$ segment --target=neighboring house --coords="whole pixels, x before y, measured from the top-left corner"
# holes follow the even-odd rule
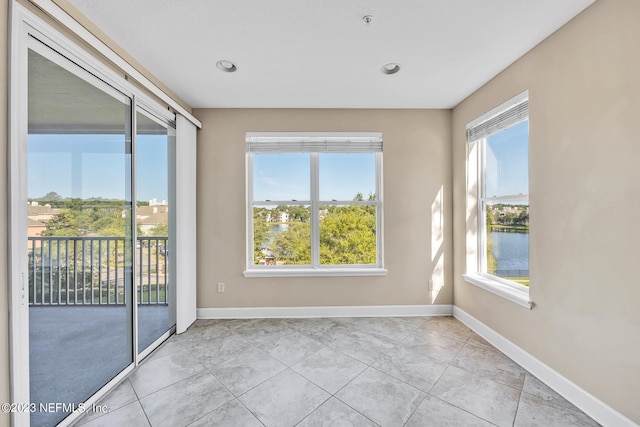
[[[59,209],[53,208],[48,204],[44,205],[39,205],[39,202],[33,201],[28,203],[27,212],[27,218],[46,224],[51,218],[59,213]]]
[[[285,223],[289,222],[290,218],[290,215],[288,211],[283,211],[285,212],[277,212],[272,215],[271,213],[268,213],[266,219],[267,222],[276,222]]]
[[[159,202],[155,199],[151,199],[148,206],[140,206],[136,208],[136,221],[140,228],[140,230],[143,234],[147,234],[152,229],[158,225],[164,223],[168,223],[168,212],[169,210],[167,201],[164,200]],[[122,211],[122,217],[125,218],[125,211]]]
[[[136,218],[138,222],[155,214],[162,213],[168,213],[168,205],[166,201],[157,202],[155,198],[149,201],[149,206],[141,206],[137,207],[136,212]],[[124,211],[123,216],[124,218]]]
[[[28,237],[36,237],[41,236],[46,229],[46,224],[42,222],[29,218],[28,217],[27,222]],[[35,239],[35,240],[28,242],[28,249],[31,250],[35,248],[41,248],[41,239]]]
[[[59,213],[59,209],[53,208],[48,204],[40,206],[36,201],[28,202],[27,211],[27,225],[28,237],[36,237],[41,236],[46,229],[46,225],[53,217]],[[42,245],[39,239],[29,243],[29,248],[33,245],[38,248]]]
[[[137,222],[142,233],[146,234],[158,225],[164,223],[164,224],[168,223],[168,212],[157,212],[150,215],[146,216],[142,219],[139,219]]]
[[[46,224],[40,221],[29,218],[27,220],[28,233],[28,237],[32,237],[41,236],[42,232],[46,230]]]

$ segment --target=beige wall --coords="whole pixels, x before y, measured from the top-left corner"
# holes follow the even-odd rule
[[[204,124],[198,136],[198,211],[198,308],[240,307],[452,304],[450,225],[451,205],[449,195],[451,178],[450,155],[450,111],[416,110],[250,110],[200,109],[193,112]],[[385,267],[390,271],[386,277],[248,278],[242,276],[246,260],[245,135],[247,131],[378,131],[384,132],[383,176],[384,182],[384,237]],[[432,275],[439,290],[431,295],[428,291],[428,280]],[[216,293],[216,282],[226,282],[226,293]],[[441,228],[441,215],[445,218]]]
[[[636,267],[640,261],[640,231],[637,215],[640,210],[640,145],[636,129],[640,114],[640,57],[638,46],[640,39],[640,3],[636,0],[600,0],[455,108],[452,117],[454,192],[454,303],[589,392],[636,422],[640,423],[640,284]],[[474,223],[474,206],[465,207],[465,124],[525,89],[530,90],[531,295],[537,306],[529,311],[465,282],[462,278],[466,262],[472,262],[474,248],[465,248],[465,222]]]
[[[8,85],[7,78],[8,36],[7,31],[9,19],[8,14],[8,0],[0,0],[0,20],[3,24],[0,28],[0,81],[4,82],[0,86],[0,219],[0,241],[4,242],[0,246],[0,403],[9,402],[9,323],[8,294],[7,231],[7,148],[8,144],[7,123],[7,93]],[[8,414],[0,412],[0,425],[9,425],[9,418]]]

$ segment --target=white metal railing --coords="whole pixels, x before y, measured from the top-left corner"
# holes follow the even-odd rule
[[[168,300],[167,290],[168,276],[167,237],[138,237],[134,249],[127,245],[124,237],[67,237],[39,236],[29,238],[29,305],[108,305],[125,304],[127,301],[125,281],[130,279],[133,252],[137,266],[135,281],[139,304],[167,304]]]

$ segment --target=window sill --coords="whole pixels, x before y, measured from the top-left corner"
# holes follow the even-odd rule
[[[279,268],[270,269],[255,269],[247,270],[243,272],[244,277],[311,277],[334,276],[387,276],[387,270],[383,268],[321,268],[317,269],[311,268],[303,268],[287,269]]]
[[[508,300],[528,309],[532,309],[534,302],[529,297],[528,289],[519,289],[484,276],[473,274],[466,274],[462,276],[467,282]]]

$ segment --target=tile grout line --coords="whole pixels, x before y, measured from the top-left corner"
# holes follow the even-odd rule
[[[294,424],[293,427],[297,426],[310,416],[330,400],[330,399],[334,397],[329,393],[329,397],[325,400],[319,405],[301,419]]]
[[[518,398],[518,400],[512,423],[512,427],[515,427],[515,425],[517,418],[518,412],[520,408],[520,404],[522,399],[522,392],[521,392]]]
[[[424,395],[421,400],[420,402],[411,413],[407,419],[403,424],[403,427],[408,423],[419,408],[426,399],[429,394],[428,393],[424,393]]]
[[[541,405],[559,410],[568,411],[577,415],[587,415],[575,408],[566,407],[549,402],[534,394],[524,391],[527,375],[533,375],[494,347],[472,339],[474,331],[463,341],[455,337],[450,338],[462,343],[461,347],[455,350],[455,355],[448,362],[406,347],[406,343],[411,334],[420,333],[429,333],[425,329],[431,322],[438,321],[433,317],[429,317],[420,325],[407,321],[403,326],[408,332],[398,335],[402,338],[395,342],[385,334],[387,322],[378,324],[384,331],[379,334],[364,323],[359,323],[358,321],[341,323],[337,322],[338,327],[344,328],[345,333],[356,332],[377,341],[370,344],[368,340],[364,341],[369,344],[362,348],[358,348],[374,355],[373,360],[369,363],[363,361],[358,358],[346,353],[330,344],[318,340],[305,329],[295,327],[291,324],[285,322],[281,335],[295,334],[306,340],[310,340],[321,345],[320,349],[314,351],[293,363],[289,364],[284,363],[264,349],[256,344],[249,338],[252,332],[251,327],[256,324],[256,330],[269,332],[270,328],[279,333],[280,325],[272,324],[260,325],[262,319],[242,319],[234,324],[236,328],[232,328],[223,322],[210,325],[206,324],[196,328],[220,328],[230,332],[229,336],[237,338],[246,343],[252,348],[272,358],[284,367],[284,369],[238,395],[232,392],[229,388],[213,371],[216,366],[238,358],[240,353],[235,349],[233,358],[210,365],[194,354],[190,344],[204,344],[203,348],[207,348],[205,341],[210,341],[194,335],[193,341],[189,340],[174,341],[181,349],[155,360],[159,360],[184,350],[204,369],[159,389],[141,399],[130,378],[137,370],[132,371],[120,385],[128,381],[133,391],[137,401],[150,426],[151,421],[141,401],[180,382],[207,373],[217,380],[233,398],[195,420],[190,421],[190,424],[198,421],[216,411],[235,400],[261,424],[266,425],[239,399],[243,396],[258,387],[289,370],[293,374],[298,375],[306,381],[328,394],[327,398],[294,425],[298,425],[326,404],[333,398],[351,410],[377,425],[373,420],[337,397],[339,393],[363,375],[369,368],[416,390],[424,395],[403,424],[404,426],[413,418],[420,407],[430,397],[465,413],[494,425],[491,421],[486,420],[482,417],[446,401],[431,393],[439,383],[450,368],[459,369],[469,375],[517,391],[518,396],[511,426],[515,426],[518,415],[521,410],[522,399],[526,396],[530,396],[539,400]],[[363,369],[349,381],[332,393],[292,368],[326,349],[329,349],[363,365]],[[526,373],[520,388],[494,379],[488,376],[469,371],[465,367],[456,365],[458,358],[466,346],[473,347],[477,345],[480,349],[484,349],[506,357]],[[393,358],[390,353],[403,350],[426,358],[440,364],[444,364],[445,368],[439,375],[427,392],[413,385],[405,380],[384,371],[379,366],[382,360],[386,356]],[[393,345],[389,348],[382,346],[382,350],[378,350],[377,340]],[[235,330],[246,325],[247,335],[243,336]],[[441,334],[447,338],[446,331],[434,330],[436,336]],[[125,407],[133,401],[118,408],[112,413]],[[212,345],[215,340],[220,337],[211,337]],[[145,358],[147,363],[154,353]],[[327,331],[332,329],[334,325],[329,325]],[[106,413],[94,419],[101,419]],[[389,325],[390,330],[394,329],[394,325]],[[274,334],[276,344],[278,334]],[[460,330],[454,328],[457,335]],[[439,327],[446,327],[446,323]],[[163,348],[159,346],[158,351]],[[324,327],[318,330],[323,331]],[[305,325],[301,323],[296,325]],[[405,362],[400,364],[404,366]]]
[[[449,405],[474,417],[475,418],[482,420],[493,426],[499,427],[497,424],[484,418],[483,417],[469,411],[456,405],[446,401],[437,396],[433,395],[429,393],[428,395],[447,405]]]

